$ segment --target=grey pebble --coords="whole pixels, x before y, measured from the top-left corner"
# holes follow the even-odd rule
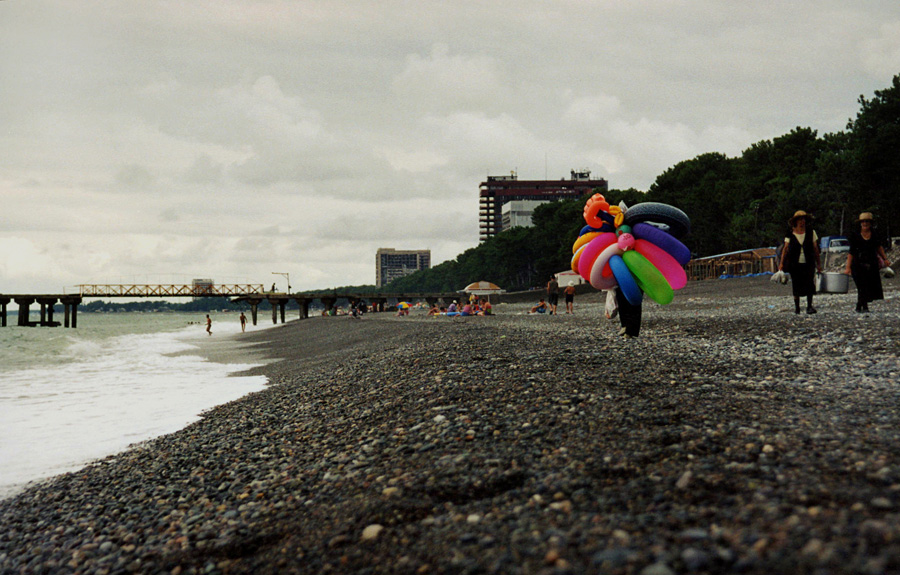
[[[526,303],[495,305],[497,317],[465,320],[372,314],[357,322],[344,318],[315,318],[245,335],[231,353],[238,359],[262,349],[274,360],[250,371],[269,377],[267,389],[208,411],[197,423],[71,473],[42,482],[0,502],[0,572],[114,572],[193,573],[324,572],[343,573],[442,572],[550,573],[613,572],[665,575],[684,572],[786,573],[810,562],[830,573],[886,573],[893,564],[884,559],[900,536],[894,522],[898,474],[891,456],[900,446],[900,385],[900,314],[896,286],[886,282],[886,297],[862,323],[853,311],[855,293],[816,297],[818,315],[799,318],[790,313],[790,287],[774,286],[765,277],[690,283],[668,307],[645,303],[641,337],[625,341],[605,316],[600,294],[576,296],[574,316],[528,317]],[[364,529],[383,525],[377,536],[360,541]]]

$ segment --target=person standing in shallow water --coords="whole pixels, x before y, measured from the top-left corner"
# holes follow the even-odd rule
[[[212,334],[211,330],[211,326],[212,322],[210,317],[209,314],[206,314],[206,329],[207,333],[211,336]]]
[[[858,220],[859,229],[849,236],[850,250],[848,255],[845,273],[852,276],[857,287],[857,296],[856,313],[868,313],[868,302],[884,299],[880,275],[879,257],[883,260],[885,266],[890,265],[881,242],[881,238],[874,228],[875,224],[873,214],[869,212],[860,213]]]
[[[807,301],[806,314],[815,314],[816,310],[813,306],[813,296],[815,292],[815,271],[822,272],[818,242],[818,238],[812,227],[813,217],[802,210],[797,210],[788,222],[791,228],[784,240],[785,244],[778,270],[790,273],[796,314],[800,314],[800,298],[805,296]]]
[[[241,332],[245,332],[246,327],[247,319],[244,313],[245,312],[241,312],[240,316],[240,320]]]

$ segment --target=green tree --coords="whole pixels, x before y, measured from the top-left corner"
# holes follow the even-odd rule
[[[690,160],[681,162],[660,175],[651,186],[647,194],[647,200],[669,204],[679,208],[687,214],[692,223],[691,233],[685,242],[695,254],[708,255],[727,250],[726,235],[731,219],[732,211],[730,204],[733,200],[734,161],[718,153],[707,153]]]
[[[847,126],[849,131],[819,136],[814,129],[800,126],[779,137],[754,143],[735,159],[713,152],[680,162],[659,175],[646,193],[636,190],[610,190],[604,194],[610,205],[625,201],[628,206],[647,201],[667,203],[684,210],[691,219],[692,232],[684,241],[694,253],[701,256],[780,243],[786,231],[788,218],[799,208],[815,214],[820,235],[846,232],[860,210],[875,211],[886,232],[896,234],[900,213],[900,74],[886,90],[876,91],[872,100],[860,95],[860,112]],[[390,291],[453,291],[475,280],[489,280],[509,290],[541,286],[550,274],[567,268],[571,257],[571,246],[583,224],[581,213],[585,199],[549,203],[535,210],[533,227],[508,230],[438,266],[401,279],[386,288]]]
[[[856,148],[860,180],[859,194],[855,202],[851,202],[855,215],[864,210],[876,212],[880,225],[889,233],[896,233],[900,214],[900,203],[897,198],[900,193],[900,75],[895,75],[889,88],[875,92],[871,100],[862,95],[858,99],[861,108],[856,118],[848,124]]]

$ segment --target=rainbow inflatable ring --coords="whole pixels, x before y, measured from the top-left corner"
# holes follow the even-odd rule
[[[688,281],[683,267],[692,258],[689,249],[679,240],[690,232],[690,220],[684,212],[667,204],[652,202],[641,203],[626,209],[610,205],[601,194],[594,194],[587,202],[584,209],[584,219],[586,223],[573,247],[572,269],[598,290],[607,290],[618,287],[631,305],[640,305],[644,292],[654,301],[662,305],[670,303],[674,296],[674,291],[683,288]]]

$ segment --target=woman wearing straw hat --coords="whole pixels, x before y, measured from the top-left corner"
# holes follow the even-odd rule
[[[811,229],[813,217],[802,210],[798,210],[789,220],[791,231],[785,238],[785,244],[778,270],[790,273],[796,314],[800,314],[800,298],[806,295],[807,305],[806,314],[815,314],[816,310],[813,306],[813,296],[815,292],[815,271],[822,272],[817,234]]]
[[[884,267],[889,265],[878,233],[874,228],[875,224],[873,214],[869,212],[862,212],[857,220],[859,229],[851,234],[849,238],[850,246],[845,273],[852,276],[857,287],[857,296],[856,313],[868,313],[868,302],[883,299],[883,292],[879,270],[879,257],[884,263]]]

